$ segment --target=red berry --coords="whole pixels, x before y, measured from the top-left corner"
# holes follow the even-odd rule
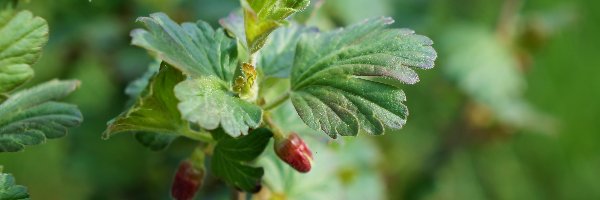
[[[305,173],[310,171],[312,163],[313,158],[312,153],[304,141],[295,133],[291,133],[287,138],[277,140],[274,147],[275,151],[279,158],[301,173]]]
[[[199,188],[202,182],[202,179],[204,175],[204,170],[194,167],[190,161],[186,160],[180,164],[178,169],[175,174],[174,179],[171,190],[171,194],[174,199],[179,200],[189,200],[193,199]]]

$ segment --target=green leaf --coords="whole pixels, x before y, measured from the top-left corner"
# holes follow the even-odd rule
[[[267,129],[261,128],[254,130],[251,134],[239,138],[223,137],[220,139],[215,147],[211,165],[211,170],[216,176],[221,178],[227,183],[242,190],[250,192],[256,192],[257,186],[260,184],[264,171],[261,167],[253,167],[247,164],[255,160],[262,153],[269,143],[272,133]]]
[[[11,174],[1,173],[0,174],[0,200],[30,200],[29,195],[26,187],[19,185],[17,185],[14,178]]]
[[[297,44],[303,34],[308,33],[313,33],[319,31],[315,28],[310,28],[293,23],[289,26],[275,30],[270,38],[262,49],[257,60],[257,66],[262,72],[266,76],[282,78],[286,78],[289,77],[291,69],[293,65],[294,58]]]
[[[148,84],[137,99],[133,106],[108,123],[108,127],[103,136],[104,138],[108,138],[117,133],[129,131],[137,132],[138,131],[156,133],[179,135],[183,132],[189,131],[189,126],[187,122],[182,119],[177,107],[178,100],[176,98],[173,90],[174,86],[186,78],[176,69],[162,62],[159,72],[150,79]]]
[[[248,128],[256,128],[260,123],[262,112],[259,107],[237,98],[231,90],[233,83],[233,79],[237,65],[237,51],[235,41],[225,35],[223,29],[213,30],[207,23],[200,21],[196,24],[190,23],[184,23],[180,26],[161,13],[157,13],[147,17],[138,19],[145,23],[149,31],[139,29],[132,33],[134,44],[141,46],[157,54],[159,58],[179,69],[186,74],[190,75],[192,79],[184,81],[175,88],[177,97],[181,102],[178,106],[183,118],[195,123],[206,129],[215,129],[221,124],[226,132],[233,136],[246,135]]]
[[[238,64],[237,59],[237,51],[235,41],[227,36],[222,29],[214,30],[208,23],[201,21],[194,23],[184,23],[179,25],[170,19],[164,13],[156,13],[146,17],[137,18],[144,23],[148,30],[138,29],[133,31],[131,34],[133,38],[132,43],[148,50],[155,54],[162,60],[180,70],[185,74],[195,77],[208,76],[213,76],[218,77],[226,83],[231,84]]]
[[[381,156],[375,143],[366,138],[346,138],[340,143],[327,139],[325,135],[315,133],[318,132],[306,126],[298,116],[289,114],[295,111],[291,102],[287,102],[271,111],[272,120],[281,126],[283,132],[298,132],[314,154],[316,153],[313,167],[309,173],[299,173],[288,165],[280,160],[273,150],[267,149],[257,162],[261,166],[266,170],[263,178],[264,186],[275,196],[290,200],[310,200],[329,199],[333,196],[343,199],[385,199],[385,189],[382,174],[377,169]]]
[[[245,61],[249,60],[249,53],[248,47],[246,43],[246,38],[244,25],[244,21],[243,17],[240,12],[235,11],[231,13],[227,17],[219,19],[219,24],[226,30],[227,34],[236,39],[237,46],[238,52],[238,60]]]
[[[130,98],[131,103],[129,104],[130,106],[136,103],[143,91],[144,92],[150,81],[159,71],[162,61],[156,61],[149,65],[148,70],[139,78],[133,81],[129,84],[125,90],[125,92]],[[135,134],[136,140],[146,147],[154,151],[158,151],[166,149],[177,137],[176,135],[165,133],[139,132]]]
[[[263,155],[258,159],[257,163],[264,168],[265,172],[263,180],[264,186],[269,189],[273,196],[282,197],[281,199],[298,200],[328,200],[335,196],[338,199],[346,199],[342,184],[337,175],[340,169],[339,156],[329,148],[322,138],[306,137],[302,137],[314,153],[318,152],[313,161],[314,165],[310,172],[306,173],[301,173],[297,171],[284,162],[277,156],[273,150],[267,149]],[[295,122],[303,123],[299,119]]]
[[[245,32],[247,44],[251,53],[257,52],[265,43],[270,33],[283,24],[287,23],[286,18],[294,13],[304,10],[309,5],[310,1],[308,0],[242,0],[242,4],[244,16]]]
[[[380,135],[384,133],[384,126],[398,129],[404,125],[409,112],[402,102],[406,100],[404,93],[399,87],[400,83],[411,84],[418,82],[418,74],[411,68],[429,69],[433,67],[436,56],[435,50],[431,47],[432,41],[425,36],[415,35],[412,30],[404,29],[386,29],[385,27],[394,21],[389,18],[375,18],[347,28],[320,34],[309,34],[302,38],[298,45],[291,76],[291,99],[299,115],[307,125],[314,129],[320,129],[334,139],[337,135],[348,136],[356,136],[361,129],[370,134]]]
[[[145,73],[140,77],[133,81],[129,83],[125,89],[125,94],[126,94],[132,99],[137,100],[137,99],[147,87],[151,79],[159,72],[162,61],[158,60],[156,61],[151,63]]]
[[[48,40],[48,26],[45,20],[39,17],[34,17],[32,13],[28,11],[15,12],[11,7],[0,11],[0,45],[0,94],[9,92],[21,85],[34,76],[34,73],[30,66],[37,61],[41,53],[41,50]]]
[[[82,115],[76,106],[70,104],[55,102],[55,100],[62,98],[74,91],[79,85],[79,81],[61,81],[53,80],[27,90],[20,91],[12,95],[0,105],[0,152],[13,152],[22,150],[27,145],[33,145],[45,142],[46,138],[52,139],[64,136],[67,132],[67,128],[78,126],[82,120]]]
[[[227,32],[229,34],[233,37],[237,38],[244,45],[246,45],[246,39],[243,16],[238,12],[234,11],[235,12],[232,12],[226,17],[219,19],[219,23]]]
[[[260,124],[262,117],[262,109],[256,105],[235,97],[235,94],[229,91],[227,86],[220,80],[213,76],[209,76],[193,79],[189,79],[179,84],[175,88],[175,94],[180,101],[178,107],[184,118],[206,129],[211,130],[218,128],[220,124],[226,133],[233,137],[247,134],[249,128],[257,128]]]

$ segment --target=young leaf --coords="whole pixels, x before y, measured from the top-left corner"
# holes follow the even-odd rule
[[[347,28],[321,34],[311,34],[302,38],[298,45],[291,76],[291,99],[298,113],[305,123],[312,128],[321,130],[334,139],[337,135],[348,136],[356,136],[360,130],[377,135],[384,133],[384,125],[393,128],[401,128],[405,123],[408,113],[407,107],[401,103],[406,100],[402,90],[398,87],[399,83],[413,84],[419,81],[418,76],[411,68],[431,69],[437,56],[435,50],[431,47],[432,41],[425,36],[415,35],[412,30],[402,29],[386,29],[385,27],[394,21],[389,18],[375,18]]]
[[[3,200],[30,200],[29,195],[26,187],[19,185],[17,185],[14,178],[11,174],[1,173],[0,174],[0,199]]]
[[[250,134],[246,136],[238,138],[224,137],[214,137],[216,138],[220,138],[217,145],[215,147],[211,165],[211,169],[215,176],[219,177],[229,184],[244,191],[253,192],[257,192],[260,188],[261,181],[264,171],[262,168],[249,166],[247,163],[255,160],[264,150],[268,144],[272,134],[268,129],[261,128],[255,130]]]
[[[104,138],[108,138],[117,133],[128,131],[139,131],[155,133],[178,135],[182,132],[189,130],[188,123],[182,119],[177,107],[178,102],[173,91],[174,86],[185,79],[181,72],[163,62],[159,71],[149,82],[132,107],[108,123],[108,127],[103,136]],[[147,141],[149,138],[145,138],[141,141]]]
[[[292,14],[303,10],[309,5],[310,1],[308,0],[242,0],[242,6],[243,8],[246,40],[248,46],[251,53],[258,51],[265,43],[269,34],[281,25],[287,23],[286,18]]]
[[[53,80],[27,90],[19,91],[11,96],[0,105],[0,152],[13,152],[22,150],[27,145],[33,145],[45,142],[46,138],[52,139],[64,136],[67,132],[67,128],[78,126],[82,120],[82,115],[76,106],[64,103],[55,102],[55,100],[62,98],[74,91],[79,85],[79,81],[61,81]]]
[[[247,134],[249,128],[257,128],[260,124],[262,117],[262,112],[261,108],[254,104],[245,101],[235,96],[222,81],[213,76],[210,76],[193,79],[189,79],[179,84],[175,88],[175,94],[180,101],[178,107],[185,119],[197,124],[206,129],[212,130],[218,128],[220,124],[225,132],[231,136],[236,137]]]
[[[30,66],[38,60],[42,48],[46,43],[48,39],[48,26],[45,20],[39,17],[34,17],[31,12],[27,11],[16,12],[10,8],[8,8],[0,11],[0,94],[9,92],[24,83],[32,77],[34,73]]]
[[[154,53],[162,60],[180,70],[185,74],[195,77],[208,76],[214,76],[219,78],[225,82],[231,84],[238,64],[237,59],[237,51],[235,41],[227,36],[222,29],[214,30],[208,23],[201,21],[194,23],[184,23],[179,25],[166,16],[164,13],[156,13],[146,17],[142,17],[137,19],[145,24],[148,30],[138,29],[133,31],[131,34],[133,38],[132,43],[148,50]]]
[[[317,28],[310,28],[293,23],[289,26],[275,30],[270,38],[262,49],[257,60],[257,65],[264,75],[272,77],[285,78],[289,77],[293,62],[297,44],[303,34],[308,33],[313,33],[317,32]]]
[[[216,129],[220,123],[227,133],[233,136],[237,136],[247,133],[248,128],[256,128],[260,123],[262,112],[259,107],[237,98],[232,91],[233,79],[237,65],[237,54],[235,41],[225,35],[223,29],[213,30],[207,23],[200,21],[196,24],[184,23],[180,26],[161,13],[152,14],[150,18],[145,17],[138,19],[145,23],[149,31],[139,29],[132,33],[133,43],[158,54],[160,58],[194,78],[181,83],[175,88],[177,97],[181,102],[178,106],[184,118],[195,123],[206,129]]]

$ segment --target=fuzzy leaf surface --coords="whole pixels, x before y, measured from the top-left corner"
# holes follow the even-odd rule
[[[238,138],[234,138],[226,136],[218,137],[218,143],[215,148],[211,164],[211,169],[214,174],[222,179],[230,185],[248,192],[257,192],[256,190],[259,185],[264,174],[263,168],[250,166],[248,163],[258,158],[262,153],[269,143],[272,133],[267,129],[261,128],[252,131],[249,135]]]
[[[148,30],[136,29],[131,34],[133,38],[132,42],[133,44],[144,48],[154,53],[162,60],[180,70],[185,74],[195,77],[208,76],[214,76],[219,78],[229,84],[232,82],[237,65],[237,53],[235,40],[228,38],[222,29],[214,30],[208,23],[201,21],[194,23],[185,22],[180,25],[170,19],[163,13],[150,14],[150,17],[141,17],[137,20],[144,23]]]
[[[213,130],[221,126],[227,134],[233,137],[237,137],[243,135],[248,135],[248,128],[257,128],[260,124],[262,117],[262,112],[261,108],[254,104],[245,101],[235,96],[222,81],[213,76],[185,80],[175,87],[175,93],[180,102],[178,105],[179,110],[184,118],[208,130]]]
[[[258,51],[265,43],[269,35],[272,32],[280,26],[287,23],[286,18],[295,13],[303,10],[310,4],[310,0],[242,0],[246,40],[249,49],[251,53]]]
[[[325,33],[309,34],[302,38],[297,47],[291,77],[291,99],[299,115],[309,127],[322,131],[335,139],[337,135],[348,136],[356,136],[361,129],[370,134],[379,135],[384,133],[384,126],[399,129],[405,124],[408,113],[408,109],[402,102],[406,100],[405,94],[399,87],[401,83],[412,84],[418,82],[419,78],[413,68],[426,69],[432,68],[437,55],[432,46],[432,41],[424,36],[414,34],[414,31],[406,29],[389,29],[385,27],[392,23],[393,19],[381,17],[365,21],[347,28]]]
[[[17,185],[14,178],[11,174],[1,173],[0,174],[0,199],[3,200],[29,200],[30,198],[26,187],[19,185]]]
[[[43,143],[48,139],[59,138],[67,134],[67,128],[78,126],[83,119],[81,114],[77,107],[73,105],[54,101],[66,96],[75,90],[79,86],[79,81],[61,81],[53,80],[29,89],[20,91],[12,95],[0,105],[0,152],[14,152],[22,150],[27,145],[34,145]]]
[[[21,85],[34,76],[34,72],[31,65],[37,61],[40,56],[42,48],[48,40],[48,26],[46,21],[39,17],[35,17],[30,11],[23,11],[17,12],[10,8],[0,10],[0,94],[9,92]]]
[[[240,99],[232,92],[233,78],[238,65],[237,56],[237,48],[235,40],[227,37],[222,29],[215,30],[206,23],[201,21],[194,23],[184,23],[179,25],[160,12],[147,17],[138,19],[147,25],[148,30],[139,29],[132,32],[133,44],[143,47],[157,54],[161,59],[191,77],[177,86],[175,90],[177,98],[181,101],[178,106],[183,118],[197,124],[202,128],[212,130],[221,125],[228,134],[235,137],[247,134],[248,128],[255,128],[259,125],[262,115],[262,111],[259,107]]]

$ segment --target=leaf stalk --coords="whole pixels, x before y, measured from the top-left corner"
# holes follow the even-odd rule
[[[289,99],[290,95],[289,92],[286,92],[285,94],[275,99],[274,101],[263,106],[263,110],[267,111],[270,110],[271,110],[279,106],[285,102],[285,101]]]

